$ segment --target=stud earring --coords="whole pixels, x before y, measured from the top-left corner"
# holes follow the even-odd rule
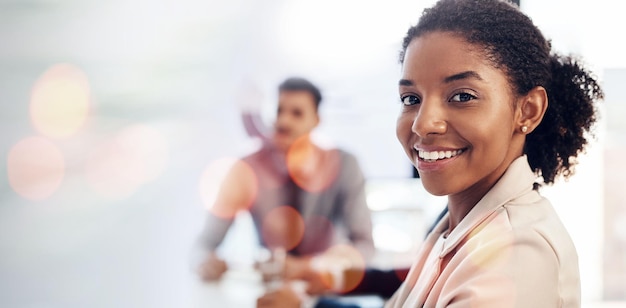
[[[525,133],[528,131],[528,127],[526,126],[522,126],[521,129],[522,132]]]

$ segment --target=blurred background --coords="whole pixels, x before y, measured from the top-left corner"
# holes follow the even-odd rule
[[[325,97],[321,107],[322,124],[315,133],[319,141],[341,147],[356,155],[368,180],[368,202],[374,216],[374,237],[379,253],[376,260],[382,267],[407,262],[403,257],[418,245],[426,227],[445,204],[445,200],[429,196],[422,189],[395,136],[395,121],[398,111],[397,82],[400,71],[398,54],[404,33],[434,1],[398,0],[371,2],[351,0],[202,1],[198,0],[0,0],[0,173],[0,307],[211,307],[213,293],[206,293],[193,271],[194,246],[203,224],[205,210],[198,187],[223,158],[238,157],[253,150],[260,142],[247,136],[240,119],[241,110],[258,110],[267,125],[271,125],[276,105],[276,85],[291,74],[307,77],[320,86]],[[618,3],[611,1],[521,0],[521,7],[549,37],[557,51],[582,55],[601,79],[606,93],[594,141],[582,158],[575,177],[545,189],[573,238],[579,254],[585,308],[626,302],[626,164],[622,157],[626,156],[626,95],[621,90],[626,79],[626,43],[617,35],[626,25]],[[243,263],[250,262],[255,243],[250,220],[244,213],[229,234],[222,251]]]

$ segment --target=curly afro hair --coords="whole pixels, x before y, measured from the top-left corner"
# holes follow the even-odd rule
[[[603,93],[595,76],[582,65],[581,61],[571,56],[562,56],[551,52],[551,45],[528,17],[512,4],[499,0],[441,0],[432,7],[424,11],[417,25],[410,28],[405,36],[400,54],[400,62],[403,63],[407,47],[413,39],[427,33],[439,31],[452,33],[463,38],[468,42],[482,47],[485,56],[495,68],[501,69],[507,76],[513,92],[523,96],[536,86],[543,86],[548,94],[548,108],[540,125],[531,133],[527,135],[524,150],[533,171],[543,177],[543,182],[551,185],[559,174],[567,178],[573,173],[577,155],[585,150],[592,127],[597,119],[596,101],[603,98]]]

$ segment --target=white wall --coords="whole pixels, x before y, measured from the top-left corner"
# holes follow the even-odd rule
[[[606,120],[604,113],[597,128],[597,140],[590,145],[588,152],[582,156],[575,176],[568,182],[561,181],[552,187],[544,190],[544,194],[550,198],[575,242],[579,255],[581,274],[583,300],[597,300],[602,298],[604,233],[604,156]],[[607,0],[597,1],[575,1],[557,0],[553,1],[521,0],[522,11],[527,13],[553,43],[553,49],[563,53],[572,53],[582,56],[598,76],[603,80],[603,70],[611,68],[626,67],[626,44],[613,35],[626,27],[626,22],[620,15],[619,3]]]

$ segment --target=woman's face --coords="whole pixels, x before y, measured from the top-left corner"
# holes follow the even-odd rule
[[[495,67],[482,55],[480,46],[468,43],[458,36],[445,32],[431,32],[414,39],[406,50],[399,87],[402,109],[397,121],[397,137],[411,160],[418,170],[424,187],[434,195],[452,195],[478,200],[493,186],[513,160],[522,154],[523,140],[515,134],[514,110],[515,100],[505,74]]]

